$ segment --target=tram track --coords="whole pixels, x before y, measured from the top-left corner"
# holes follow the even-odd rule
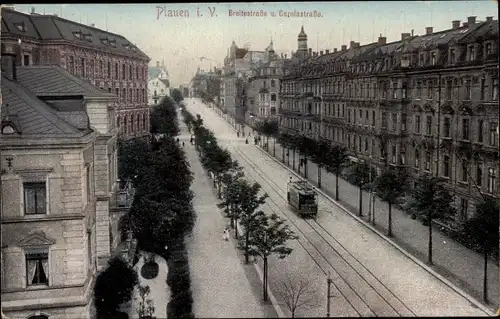
[[[236,154],[251,168],[249,172],[253,180],[257,181],[256,175],[270,187],[279,198],[275,199],[270,194],[269,199],[279,212],[283,216],[295,227],[309,245],[305,244],[298,239],[299,243],[326,276],[329,271],[334,273],[335,287],[345,300],[359,316],[417,316],[397,295],[382,282],[367,268],[327,230],[315,220],[303,219],[295,214],[281,208],[276,201],[281,201],[288,205],[285,194],[286,190],[267,178],[265,172],[250,159],[237,147],[232,147]],[[305,247],[311,245],[314,252]],[[276,209],[267,206],[276,214]],[[306,227],[301,227],[297,224],[301,224]],[[308,227],[311,231],[304,230]],[[333,252],[327,255],[327,251]]]

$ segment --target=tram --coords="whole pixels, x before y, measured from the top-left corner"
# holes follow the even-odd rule
[[[318,210],[318,197],[316,192],[314,188],[305,181],[294,181],[290,178],[287,187],[287,200],[290,205],[295,208],[295,209],[301,217],[316,217]]]

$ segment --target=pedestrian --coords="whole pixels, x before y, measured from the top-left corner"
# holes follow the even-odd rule
[[[226,227],[223,232],[223,240],[228,241],[229,239],[229,231],[227,227]]]
[[[178,144],[180,140],[179,139],[178,137],[176,140]]]
[[[182,147],[184,148],[185,144],[184,140],[182,143]]]

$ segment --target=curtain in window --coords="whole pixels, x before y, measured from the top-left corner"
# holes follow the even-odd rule
[[[46,202],[45,189],[43,188],[38,188],[37,191],[36,195],[37,199],[36,203],[37,207],[37,212],[40,213],[45,213],[46,209]]]
[[[48,263],[48,259],[42,259],[40,263],[42,267],[43,271],[45,275],[46,282],[48,282],[49,274]],[[39,278],[43,278],[42,276]]]
[[[26,213],[35,213],[35,207],[36,203],[35,196],[35,189],[29,188],[25,188],[25,199]]]
[[[29,283],[33,283],[36,281],[35,276],[35,274],[37,266],[37,260],[32,260],[28,259],[27,261],[28,275],[28,281]]]

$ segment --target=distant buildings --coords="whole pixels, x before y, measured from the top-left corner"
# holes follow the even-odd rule
[[[168,71],[165,66],[164,61],[162,61],[161,66],[158,60],[155,67],[148,67],[148,102],[149,106],[158,104],[165,96],[171,96],[171,89]]]
[[[190,82],[191,96],[201,98],[214,103],[219,103],[221,94],[220,89],[221,91],[222,70],[214,67],[213,70],[208,71],[204,71],[198,68],[195,75]]]
[[[2,43],[1,168],[1,232],[2,236],[1,259],[1,292],[3,314],[13,318],[92,318],[92,291],[97,270],[106,264],[118,234],[110,232],[112,211],[128,210],[117,206],[117,129],[115,125],[115,95],[97,88],[87,81],[74,75],[57,65],[16,66],[18,48],[10,43]]]
[[[476,17],[468,17],[467,22],[453,21],[450,29],[436,32],[429,26],[421,36],[403,32],[400,41],[386,43],[386,38],[380,36],[377,42],[364,45],[351,41],[350,46],[342,45],[340,50],[313,52],[307,49],[307,36],[300,31],[298,52],[308,60],[294,68],[287,70],[281,81],[281,128],[283,132],[327,139],[348,148],[353,162],[365,161],[380,171],[388,166],[401,169],[414,178],[423,174],[433,174],[444,178],[456,199],[457,216],[449,216],[450,226],[471,218],[474,212],[474,203],[484,195],[498,196],[499,179],[498,140],[498,21],[488,17],[482,22],[476,21]]]
[[[115,95],[117,98],[113,105],[116,109],[116,123],[120,133],[127,137],[143,136],[149,134],[149,109],[147,103],[148,64],[150,60],[148,56],[122,36],[98,29],[93,24],[89,26],[52,15],[41,15],[33,12],[29,15],[2,7],[2,19],[1,38],[2,46],[9,44],[16,44],[15,51],[17,55],[16,66],[39,65],[58,65],[67,70],[72,74],[89,81],[95,86]]]

